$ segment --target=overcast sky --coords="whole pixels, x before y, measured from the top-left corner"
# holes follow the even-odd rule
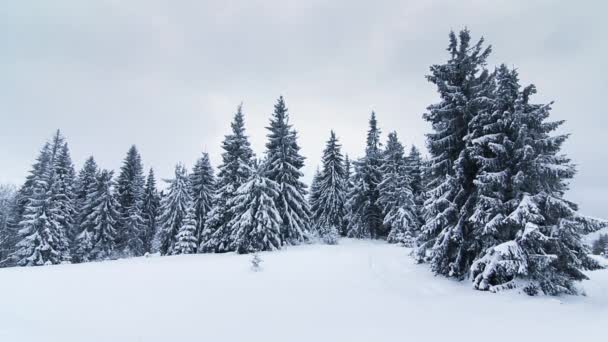
[[[424,78],[430,64],[445,62],[449,31],[468,26],[475,39],[483,35],[494,49],[489,65],[504,63],[518,68],[523,82],[536,84],[539,91],[536,102],[555,100],[553,118],[568,120],[562,131],[573,133],[565,149],[580,168],[568,198],[578,202],[585,214],[608,217],[603,198],[608,189],[608,146],[605,142],[608,119],[604,104],[608,89],[608,28],[605,1],[470,1],[431,1],[281,0],[269,1],[39,0],[5,2],[0,9],[0,182],[21,183],[41,146],[59,127],[67,137],[78,169],[91,153],[102,167],[117,169],[131,143],[139,146],[146,168],[153,167],[160,177],[170,177],[176,161],[191,166],[204,150],[210,153],[215,167],[220,162],[220,144],[238,104],[243,101],[248,134],[258,155],[263,154],[267,123],[278,95],[284,95],[307,162],[304,172],[308,181],[319,162],[321,151],[332,127],[337,132],[346,152],[353,156],[362,155],[369,114],[374,109],[384,134],[395,129],[405,144],[424,146],[424,135],[431,127],[420,118],[426,106],[439,100],[434,88]]]

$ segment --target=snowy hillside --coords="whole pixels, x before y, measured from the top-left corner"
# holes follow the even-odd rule
[[[339,246],[314,245],[288,248],[282,251],[260,254],[263,260],[261,273],[251,271],[251,255],[214,254],[142,258],[86,264],[0,269],[0,341],[90,342],[103,341],[434,341],[484,341],[602,341],[608,316],[608,270],[589,273],[592,279],[583,283],[588,296],[568,297],[530,297],[513,293],[491,294],[472,290],[469,282],[460,283],[432,275],[427,267],[414,264],[406,249],[379,242],[343,240]]]

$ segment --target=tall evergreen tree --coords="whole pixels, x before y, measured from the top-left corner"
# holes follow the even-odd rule
[[[61,263],[70,261],[69,240],[67,233],[66,224],[72,218],[66,216],[69,212],[67,207],[68,201],[66,188],[68,187],[67,177],[64,177],[67,163],[65,140],[58,130],[51,143],[45,144],[23,188],[25,191],[21,194],[27,196],[23,205],[23,212],[20,216],[18,242],[11,259],[21,266],[35,266]]]
[[[216,190],[214,173],[207,153],[203,153],[202,157],[197,161],[190,177],[190,181],[191,185],[195,219],[195,236],[197,240],[197,246],[202,242],[201,235],[207,223],[207,217],[212,208],[214,195]]]
[[[196,211],[193,203],[190,203],[181,227],[179,228],[176,239],[175,247],[173,250],[172,254],[191,254],[196,253],[198,245],[198,239],[196,234],[197,230]]]
[[[135,145],[133,145],[127,153],[117,180],[117,198],[119,205],[119,210],[120,216],[118,228],[118,247],[127,256],[140,256],[144,254],[144,243],[141,238],[144,227],[144,220],[142,216],[142,212],[145,180],[144,179],[141,157]]]
[[[426,189],[423,174],[424,165],[421,154],[418,148],[414,144],[412,146],[406,160],[406,167],[407,173],[410,178],[412,191],[417,205],[420,210],[424,201]]]
[[[156,184],[156,180],[153,169],[151,168],[148,174],[145,185],[143,199],[142,216],[144,224],[144,228],[142,234],[142,239],[144,246],[144,250],[147,252],[151,252],[154,238],[158,229],[158,224],[157,219],[159,215],[160,203],[161,198],[158,192]]]
[[[222,144],[223,151],[222,156],[222,163],[219,167],[219,171],[217,179],[217,189],[214,197],[212,210],[208,215],[207,223],[201,234],[201,243],[200,250],[203,252],[226,252],[231,250],[231,228],[228,224],[232,219],[233,215],[232,210],[228,203],[235,195],[237,189],[248,180],[252,173],[252,169],[254,154],[252,150],[247,136],[245,133],[244,116],[242,110],[242,105],[240,105],[231,124],[232,133],[226,136]]]
[[[280,188],[278,184],[265,176],[266,173],[262,166],[251,176],[249,180],[238,189],[235,195],[228,203],[233,209],[234,215],[230,223],[232,234],[233,249],[241,254],[280,249],[281,245],[281,216],[276,204],[280,196]]]
[[[480,132],[473,143],[476,148],[479,173],[475,183],[479,196],[472,219],[478,243],[482,245],[482,251],[471,267],[471,275],[477,289],[495,291],[519,287],[532,296],[539,293],[551,295],[579,293],[574,281],[588,279],[581,271],[600,267],[595,261],[588,257],[586,248],[582,245],[580,235],[604,227],[606,223],[579,215],[575,204],[564,199],[569,180],[575,175],[575,167],[567,157],[561,153],[561,147],[568,135],[551,135],[564,121],[547,122],[552,104],[531,104],[530,97],[537,92],[533,85],[520,90],[517,72],[501,65],[496,74],[496,88],[491,109],[476,118],[474,128]]]
[[[284,244],[299,244],[307,238],[309,231],[310,209],[306,200],[306,185],[300,180],[303,176],[301,170],[304,165],[304,157],[300,155],[300,148],[297,142],[297,134],[290,124],[288,110],[282,95],[275,105],[268,129],[268,141],[266,145],[266,172],[269,179],[274,181],[280,186],[280,194],[277,205],[282,218],[281,239]]]
[[[344,223],[347,179],[341,147],[333,131],[331,131],[330,138],[327,142],[322,159],[323,166],[322,171],[318,180],[318,197],[315,201],[313,208],[313,219],[319,235],[324,242],[331,244],[336,243],[340,231],[344,230]]]
[[[318,200],[320,196],[320,186],[321,172],[319,168],[317,168],[313,177],[311,184],[308,202],[309,200],[309,207],[311,208],[311,212],[313,213],[318,210]]]
[[[75,179],[75,172],[69,151],[68,144],[58,130],[52,144],[57,146],[57,150],[56,155],[53,161],[52,200],[58,213],[57,220],[63,230],[71,241],[74,237],[74,227],[76,220],[75,195],[74,191]]]
[[[162,255],[170,255],[174,253],[178,234],[180,230],[184,225],[189,208],[192,207],[192,201],[188,176],[186,168],[182,165],[178,164],[175,169],[175,178],[169,181],[168,194],[161,199],[160,217],[158,218],[159,228],[156,238],[156,242],[158,250]]]
[[[349,157],[346,153],[344,160],[344,162],[345,178],[347,182],[346,187],[347,193],[353,186],[353,180],[352,165]]]
[[[407,246],[412,246],[419,222],[418,217],[417,208],[411,186],[411,179],[408,173],[407,164],[403,146],[398,139],[396,132],[389,133],[386,148],[384,152],[381,170],[382,180],[378,187],[380,195],[378,199],[378,203],[383,210],[385,227],[389,230],[388,241],[394,243],[401,243]]]
[[[441,98],[440,103],[429,106],[424,118],[431,123],[434,132],[427,135],[427,144],[432,158],[430,168],[433,179],[430,185],[429,196],[425,204],[425,215],[426,221],[419,239],[419,247],[417,253],[419,260],[428,260],[434,273],[461,278],[466,277],[470,265],[475,259],[480,247],[472,233],[473,229],[470,219],[476,200],[474,181],[478,171],[475,161],[473,141],[475,137],[470,134],[471,123],[477,115],[487,109],[491,81],[491,77],[484,67],[491,48],[483,48],[483,38],[472,46],[469,30],[462,30],[457,38],[455,32],[450,32],[450,43],[448,49],[450,57],[447,63],[430,67],[432,73],[426,78],[436,85]]]
[[[16,230],[12,228],[12,214],[16,204],[17,194],[17,187],[6,184],[0,184],[0,267],[4,265],[8,262],[7,258],[13,251],[17,236]]]
[[[82,169],[81,169],[75,182],[75,197],[74,201],[77,214],[72,235],[75,237],[79,235],[84,229],[82,224],[86,216],[84,209],[88,194],[92,184],[96,184],[97,181],[98,165],[92,156],[86,160]]]
[[[100,170],[97,175],[94,183],[89,184],[89,188],[83,208],[85,216],[81,226],[83,229],[76,238],[75,256],[79,262],[84,262],[102,260],[113,257],[115,252],[117,232],[116,227],[119,220],[118,203],[114,194],[114,189],[113,172],[106,170]]]
[[[376,238],[385,236],[389,233],[383,228],[383,214],[381,209],[378,204],[379,193],[378,186],[382,179],[381,169],[382,159],[382,155],[380,137],[381,132],[377,125],[376,115],[373,111],[369,122],[370,127],[367,136],[365,156],[355,163],[355,169],[354,184],[348,197],[349,217],[348,231],[347,235],[351,237],[362,238]]]

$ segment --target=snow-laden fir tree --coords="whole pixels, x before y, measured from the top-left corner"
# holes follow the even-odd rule
[[[267,177],[278,184],[280,192],[277,206],[282,218],[281,235],[281,241],[285,244],[299,244],[307,239],[309,232],[310,210],[306,197],[306,185],[300,180],[303,176],[302,170],[305,158],[300,153],[300,148],[297,142],[297,134],[289,122],[289,113],[282,95],[275,105],[268,129],[268,141],[266,145],[266,169]]]
[[[155,243],[158,251],[163,255],[170,255],[174,253],[178,234],[184,223],[189,210],[192,206],[192,201],[189,180],[186,168],[179,163],[175,168],[175,175],[173,180],[167,180],[169,185],[167,194],[161,200],[160,215],[158,219],[159,229],[156,236]]]
[[[552,134],[564,121],[548,121],[552,104],[532,104],[529,97],[537,92],[533,84],[520,91],[517,72],[502,65],[496,73],[496,89],[491,110],[476,118],[474,128],[480,132],[473,142],[478,152],[477,159],[479,171],[475,184],[479,194],[472,220],[475,224],[477,239],[484,249],[471,267],[471,275],[477,289],[494,291],[519,287],[531,295],[540,293],[550,295],[579,293],[574,281],[588,279],[581,270],[599,268],[598,264],[587,255],[587,251],[581,242],[581,234],[591,232],[606,226],[604,222],[582,216],[577,212],[577,205],[564,199],[568,183],[575,173],[575,167],[569,159],[561,153],[561,146],[569,136]]]
[[[85,202],[83,207],[84,219],[81,225],[82,230],[76,238],[75,256],[78,262],[83,262],[103,260],[113,257],[115,252],[117,232],[116,227],[119,220],[118,203],[115,197],[114,190],[113,172],[106,170],[100,170],[96,176],[95,182],[89,185]]]
[[[352,170],[352,164],[348,154],[345,154],[344,162],[345,178],[346,183],[345,184],[346,199],[345,204],[345,215],[343,219],[343,228],[340,232],[341,236],[347,236],[348,232],[349,224],[350,219],[352,210],[351,205],[352,204],[349,200],[349,196],[352,192],[354,187],[354,176]]]
[[[118,248],[127,256],[140,256],[144,254],[144,243],[142,240],[142,233],[144,229],[144,220],[142,216],[143,199],[145,182],[141,157],[135,145],[130,147],[123,162],[117,181],[117,198],[119,205],[119,209],[120,216],[118,228]]]
[[[202,242],[201,237],[202,233],[207,221],[207,217],[212,208],[214,195],[216,190],[214,173],[207,153],[203,153],[202,157],[197,160],[190,178],[193,204],[195,212],[196,230],[195,234],[198,246]]]
[[[597,255],[607,255],[608,249],[608,234],[600,234],[598,238],[594,241],[593,241],[591,249],[592,254]]]
[[[85,162],[83,167],[78,174],[75,183],[75,199],[74,199],[76,211],[76,219],[72,233],[74,237],[78,236],[83,230],[82,223],[86,216],[84,213],[84,208],[91,185],[96,183],[97,179],[96,179],[99,169],[94,157],[90,156]]]
[[[144,250],[147,252],[151,252],[153,248],[153,243],[158,227],[157,218],[158,220],[160,205],[160,196],[157,189],[156,180],[153,169],[151,168],[148,174],[144,190],[142,212],[142,217],[144,223],[142,233],[142,239],[144,246]]]
[[[67,219],[64,215],[66,211],[64,206],[62,189],[65,189],[63,184],[54,185],[54,181],[61,182],[62,178],[55,174],[59,154],[64,153],[65,140],[58,131],[51,143],[44,145],[22,190],[27,187],[22,193],[27,196],[23,205],[23,212],[20,216],[18,237],[19,241],[16,245],[16,249],[10,257],[13,262],[21,266],[35,266],[57,264],[70,261],[69,240],[65,223]]]
[[[319,168],[317,168],[313,177],[310,188],[309,197],[308,202],[309,200],[309,207],[311,208],[311,212],[317,211],[316,210],[317,206],[317,202],[320,195],[320,186],[321,172]]]
[[[320,195],[320,189],[319,184],[321,176],[321,172],[319,168],[317,168],[311,182],[310,190],[308,195],[308,199],[309,207],[311,211],[311,216],[316,210],[317,206]],[[311,230],[309,235],[311,239],[315,239],[319,236],[315,225]]]
[[[22,221],[29,198],[33,196],[34,192],[34,188],[38,179],[39,179],[46,170],[44,168],[49,166],[51,156],[50,149],[51,149],[50,142],[47,142],[43,147],[36,161],[32,166],[32,168],[29,172],[23,185],[19,189],[16,198],[16,204],[12,214],[13,221],[18,227],[18,223]]]
[[[419,218],[421,215],[421,211],[425,196],[426,190],[423,174],[424,166],[421,154],[418,148],[413,144],[406,159],[406,167],[407,173],[410,179],[410,183],[413,194],[420,213]]]
[[[341,150],[341,145],[332,130],[323,153],[322,162],[322,170],[317,181],[315,192],[319,192],[312,208],[312,218],[318,234],[322,241],[329,244],[336,244],[339,236],[339,232],[345,229],[344,225],[347,178],[346,171],[344,167],[344,159]]]
[[[348,210],[348,221],[347,236],[357,238],[375,238],[385,236],[389,233],[383,228],[383,215],[382,210],[378,204],[379,193],[378,186],[382,179],[381,169],[382,157],[380,138],[380,130],[377,125],[376,115],[373,111],[369,123],[370,127],[367,136],[365,156],[359,160],[355,162],[355,173],[353,181],[353,186],[350,191],[347,204]]]
[[[280,187],[278,183],[266,177],[266,171],[264,166],[260,166],[245,184],[238,188],[235,196],[227,203],[232,209],[233,217],[229,224],[232,232],[232,241],[234,250],[241,254],[280,249],[281,245],[281,229],[282,219],[276,203],[280,198]]]
[[[201,234],[201,242],[200,251],[205,252],[226,252],[231,250],[231,233],[229,223],[232,219],[233,215],[232,210],[228,203],[235,195],[237,189],[248,180],[252,173],[252,168],[254,155],[245,131],[244,116],[242,110],[242,105],[240,105],[231,124],[232,132],[226,136],[222,144],[222,163],[219,168],[216,186],[216,192],[213,201],[213,207],[207,218],[207,222]]]
[[[16,204],[17,194],[17,187],[9,184],[0,184],[0,268],[8,261],[7,258],[13,251],[17,236],[17,231],[13,229],[12,218],[12,214]]]
[[[426,77],[429,81],[437,86],[441,101],[428,107],[428,111],[423,117],[432,124],[433,132],[427,135],[427,145],[431,156],[430,169],[432,180],[429,185],[428,198],[424,206],[426,222],[419,237],[417,255],[420,261],[428,261],[435,273],[463,279],[467,274],[470,266],[480,252],[480,246],[475,236],[470,218],[476,201],[476,194],[474,182],[478,170],[475,160],[473,140],[470,130],[472,120],[480,113],[487,110],[491,78],[484,66],[492,48],[483,46],[484,39],[472,45],[469,30],[460,31],[458,39],[454,32],[450,32],[450,41],[448,49],[450,56],[448,63],[430,66],[431,74]]]
[[[392,243],[399,243],[408,246],[413,245],[415,235],[419,227],[419,223],[417,207],[411,185],[412,181],[408,172],[408,167],[403,146],[398,139],[396,132],[392,132],[388,134],[388,139],[383,156],[382,166],[381,168],[382,180],[378,186],[379,194],[378,203],[383,210],[384,218],[383,224],[389,232],[387,240]]]
[[[54,138],[53,146],[57,146],[56,156],[53,161],[52,200],[58,213],[57,220],[60,225],[62,230],[64,230],[70,241],[74,238],[73,232],[77,214],[75,206],[75,195],[74,191],[75,179],[75,172],[67,143],[58,130]]]
[[[177,234],[175,246],[173,250],[172,254],[176,255],[179,254],[192,254],[196,253],[198,246],[196,212],[194,205],[191,202],[187,209],[187,212],[182,224]]]

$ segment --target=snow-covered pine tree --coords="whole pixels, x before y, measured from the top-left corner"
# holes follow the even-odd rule
[[[312,217],[319,236],[325,243],[332,244],[336,243],[339,236],[339,232],[345,229],[344,224],[346,193],[346,171],[344,168],[344,161],[339,142],[335,135],[334,131],[331,131],[330,136],[323,153],[322,162],[322,170],[317,181],[318,191],[317,198],[314,203]]]
[[[82,224],[86,216],[84,208],[91,185],[96,183],[97,172],[99,171],[98,166],[92,155],[85,162],[76,179],[74,190],[75,195],[74,202],[76,210],[76,217],[73,231],[71,236],[75,237],[79,235],[83,230]]]
[[[480,251],[470,220],[476,198],[474,181],[477,174],[477,168],[472,141],[475,137],[470,134],[470,123],[479,114],[487,109],[491,82],[491,77],[484,67],[492,48],[483,46],[483,38],[472,46],[469,30],[460,31],[458,39],[454,32],[449,33],[450,41],[448,49],[450,56],[448,63],[430,66],[431,74],[426,77],[429,81],[437,86],[441,101],[428,107],[428,111],[423,117],[432,124],[433,132],[427,135],[427,145],[431,156],[430,167],[432,178],[424,208],[426,221],[418,240],[417,256],[420,261],[428,261],[434,273],[460,278],[466,276],[471,265]]]
[[[575,174],[575,167],[569,159],[561,153],[561,146],[569,136],[552,134],[564,121],[547,122],[552,104],[532,104],[529,97],[537,92],[533,84],[520,91],[517,72],[502,65],[498,70],[496,77],[496,88],[492,110],[478,120],[476,128],[484,132],[474,142],[478,150],[479,175],[475,183],[480,194],[473,220],[478,226],[476,230],[479,242],[485,248],[471,267],[471,274],[476,289],[494,291],[519,287],[529,294],[578,294],[575,282],[588,278],[581,270],[599,268],[598,264],[588,256],[586,248],[582,245],[580,235],[603,228],[607,223],[579,215],[575,204],[564,199],[569,181]]]
[[[306,197],[306,185],[300,180],[303,176],[301,170],[304,165],[304,157],[300,155],[300,148],[297,142],[297,134],[290,124],[288,110],[282,95],[275,105],[268,129],[268,141],[266,145],[266,168],[267,177],[279,184],[280,195],[277,201],[277,206],[282,218],[281,241],[285,244],[299,244],[307,239],[309,232],[310,209]]]
[[[424,202],[426,190],[424,181],[423,172],[424,167],[422,157],[420,152],[418,148],[413,144],[406,159],[406,167],[407,173],[411,181],[411,186],[414,197],[417,205],[420,211]]]
[[[61,133],[57,131],[52,146],[57,146],[56,156],[53,160],[53,177],[51,190],[52,194],[52,200],[57,211],[57,221],[71,242],[75,236],[73,234],[77,214],[74,201],[75,197],[74,189],[75,179],[75,172],[69,151],[68,145]]]
[[[5,263],[8,262],[7,258],[14,249],[14,244],[16,243],[17,233],[12,227],[12,214],[16,204],[17,187],[9,184],[0,184],[0,267],[4,266]]]
[[[386,148],[383,154],[383,159],[381,168],[382,180],[378,186],[379,194],[378,203],[383,210],[384,218],[383,223],[389,232],[387,240],[392,243],[398,243],[403,244],[409,247],[413,245],[415,236],[419,227],[419,223],[417,207],[411,185],[412,181],[408,172],[407,163],[403,146],[398,139],[396,131],[389,133]]]
[[[142,234],[142,240],[144,244],[144,250],[147,252],[151,252],[153,248],[153,243],[158,227],[157,219],[159,215],[160,203],[161,198],[158,192],[156,184],[156,180],[153,169],[150,168],[146,181],[143,198],[142,216],[144,224],[144,228]]]
[[[231,233],[229,223],[232,219],[233,215],[231,209],[228,203],[235,195],[236,190],[244,183],[248,180],[252,173],[252,168],[254,155],[245,131],[244,116],[242,110],[242,105],[240,105],[231,124],[232,133],[226,136],[222,144],[222,164],[220,165],[216,185],[217,189],[213,201],[213,206],[211,211],[208,215],[207,222],[201,234],[201,241],[200,252],[226,252],[231,250]]]
[[[61,178],[54,175],[56,159],[64,143],[64,139],[58,131],[52,142],[44,145],[22,190],[21,195],[25,195],[23,206],[23,211],[20,216],[18,237],[19,241],[16,245],[16,249],[10,257],[13,262],[21,266],[37,266],[63,263],[70,261],[69,241],[66,230],[62,223],[62,208],[55,202],[61,186],[53,187],[53,182]]]
[[[352,214],[351,202],[349,201],[350,195],[353,191],[354,185],[354,181],[355,177],[352,171],[352,165],[349,155],[345,154],[344,162],[345,178],[346,182],[345,187],[346,196],[347,195],[345,203],[345,215],[343,219],[342,229],[340,232],[341,236],[347,236],[348,232],[349,224]]]
[[[46,142],[41,151],[36,161],[32,166],[32,168],[26,178],[25,182],[19,189],[16,198],[16,204],[12,214],[12,219],[18,231],[18,225],[21,221],[25,212],[26,207],[30,197],[33,196],[36,180],[40,178],[45,171],[44,167],[48,167],[52,155],[50,151],[51,147],[50,143]]]
[[[181,254],[192,254],[196,253],[198,246],[197,230],[196,211],[193,203],[190,203],[188,207],[186,215],[180,228],[177,234],[175,246],[173,250],[172,254],[176,255]]]
[[[212,208],[213,200],[216,190],[214,173],[207,153],[203,153],[202,157],[197,161],[190,176],[190,181],[192,193],[193,204],[195,212],[196,229],[195,234],[197,241],[197,247],[202,242],[201,237],[207,221],[207,217]]]
[[[192,207],[192,201],[188,176],[186,168],[181,163],[175,166],[175,177],[171,180],[166,180],[169,184],[167,195],[161,199],[160,215],[158,219],[159,229],[156,236],[155,243],[159,252],[163,255],[170,255],[174,253],[179,231],[184,225],[189,208]]]
[[[597,239],[593,241],[591,248],[591,253],[595,255],[606,255],[604,254],[608,249],[608,234],[600,234],[598,238]]]
[[[83,229],[77,237],[75,243],[75,258],[80,262],[85,262],[103,260],[114,257],[116,245],[117,232],[116,227],[118,223],[120,215],[117,210],[119,205],[114,194],[114,189],[113,172],[106,170],[100,170],[97,175],[94,183],[89,184],[89,188],[83,208],[85,216],[81,226]]]
[[[355,173],[352,187],[348,197],[347,207],[349,211],[348,218],[347,236],[357,238],[376,238],[385,236],[389,233],[383,229],[383,216],[382,211],[377,202],[379,197],[378,184],[382,181],[381,166],[382,158],[380,138],[381,131],[378,127],[375,112],[372,112],[369,123],[370,127],[367,136],[365,156],[359,160],[355,162]]]
[[[117,228],[118,232],[117,248],[124,253],[125,256],[140,256],[144,254],[144,243],[141,238],[144,227],[144,221],[142,215],[143,199],[145,182],[141,157],[135,145],[130,147],[123,162],[120,173],[117,180],[117,198],[119,205],[119,210],[120,215],[119,224]]]
[[[275,202],[280,199],[280,187],[276,182],[266,177],[266,171],[262,165],[254,173],[247,182],[238,189],[235,196],[227,204],[232,207],[233,217],[229,224],[231,228],[233,248],[240,254],[281,249],[281,227],[282,219]]]
[[[321,176],[321,172],[319,168],[317,168],[314,175],[311,183],[308,201],[309,201],[309,206],[311,209],[311,213],[313,213],[318,210],[318,199],[320,195],[320,189],[319,185]]]

